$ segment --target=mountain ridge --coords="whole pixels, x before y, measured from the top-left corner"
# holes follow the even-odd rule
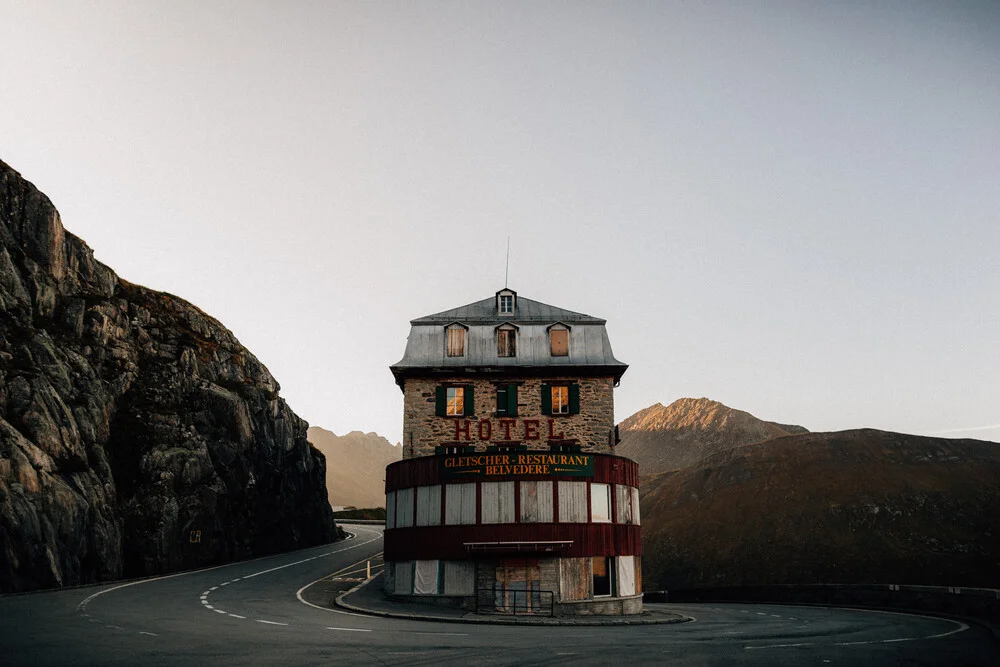
[[[715,453],[785,435],[809,432],[804,427],[761,420],[747,412],[731,408],[717,401],[702,397],[678,399],[667,406],[659,402],[628,417],[619,424],[620,441],[615,453],[635,460],[640,465],[640,474],[647,475],[688,466]]]
[[[338,466],[328,468],[326,477],[329,502],[332,507],[351,506],[361,508],[385,507],[384,483],[386,466],[402,458],[402,446],[393,445],[385,438],[374,432],[351,431],[342,436],[318,426],[311,426],[306,433],[311,444],[329,458],[338,461]]]

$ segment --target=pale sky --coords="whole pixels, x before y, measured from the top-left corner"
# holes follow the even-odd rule
[[[70,230],[124,279],[184,297],[222,321],[275,375],[289,404],[304,419],[340,434],[362,429],[400,440],[403,398],[387,367],[402,357],[411,319],[488,297],[503,286],[505,243],[510,236],[510,286],[528,298],[606,318],[616,357],[631,365],[616,395],[618,421],[653,403],[703,395],[765,418],[825,431],[861,427],[1000,441],[1000,7],[997,3],[491,2],[65,2],[0,0],[0,156],[52,198]]]

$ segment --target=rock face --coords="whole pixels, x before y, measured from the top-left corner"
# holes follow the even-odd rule
[[[692,465],[707,456],[731,449],[785,435],[808,432],[804,427],[763,421],[746,412],[730,408],[718,402],[705,398],[682,398],[665,407],[659,403],[638,412],[623,421],[619,426],[621,442],[616,449],[616,454],[633,459],[638,463],[642,475],[654,474]]]
[[[325,457],[307,444],[305,424],[278,395],[279,385],[264,367],[223,325],[184,300],[128,283],[98,261],[83,241],[65,231],[53,203],[7,165],[0,162],[0,559],[0,591],[9,592],[160,573],[328,542],[338,534],[325,494]]]
[[[391,463],[401,460],[403,447],[391,445],[388,440],[376,433],[365,433],[355,430],[341,437],[320,427],[310,427],[307,433],[310,443],[322,452],[327,458],[339,462],[336,467],[328,467],[326,476],[329,499],[331,506],[351,506],[359,508],[372,508],[385,507],[385,467]]]
[[[1000,443],[971,440],[952,440],[868,430],[792,435],[721,452],[689,467],[644,478],[640,490],[642,515],[644,588],[650,590],[750,585],[887,583],[995,587],[1000,558]]]

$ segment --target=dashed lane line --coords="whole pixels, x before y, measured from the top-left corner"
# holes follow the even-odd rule
[[[200,601],[207,609],[236,618],[245,619],[246,617],[240,616],[214,607],[207,602],[207,597],[209,593],[216,590],[221,587],[240,580],[244,580],[279,570],[308,562],[334,554],[353,549],[378,540],[382,537],[381,533],[376,533],[376,536],[369,540],[340,549],[301,560],[247,575],[224,582],[202,593]],[[348,539],[354,539],[358,535],[354,533],[349,533]],[[273,623],[268,621],[257,619],[259,623]],[[355,566],[356,563],[343,568],[345,570]],[[277,625],[289,625],[284,623],[274,623]]]
[[[214,570],[237,565],[242,565],[259,560],[276,558],[272,555],[246,561],[219,565],[210,567],[132,581],[98,591],[89,596],[79,603],[77,608],[82,618],[86,618],[89,622],[104,625],[112,629],[125,630],[122,627],[103,623],[86,612],[87,606],[98,597],[117,590],[145,583],[164,580],[192,574],[204,573]],[[256,576],[300,564],[359,547],[381,538],[381,534],[377,534],[373,539],[359,544],[355,544],[312,557],[245,576],[235,578],[212,587],[200,594],[200,603],[209,610],[235,618],[245,620],[245,616],[230,613],[216,608],[208,603],[207,598],[211,592],[217,590],[222,586]],[[261,619],[254,619],[261,623],[280,626],[286,626],[289,624]],[[158,637],[157,633],[145,631],[138,631],[139,635]],[[351,540],[358,536],[354,533],[349,533],[345,540]]]

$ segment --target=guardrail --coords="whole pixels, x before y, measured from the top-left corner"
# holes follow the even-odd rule
[[[993,624],[1000,623],[1000,590],[988,588],[947,587],[897,584],[865,585],[831,584],[764,586],[746,586],[647,592],[643,595],[646,602],[762,602],[790,604],[820,604],[834,606],[852,606],[934,612],[981,619]]]
[[[554,616],[554,592],[548,591],[502,588],[477,588],[475,613],[480,614],[515,615]]]
[[[386,521],[382,520],[373,520],[351,519],[334,519],[338,525],[354,524],[369,525],[384,525]]]

